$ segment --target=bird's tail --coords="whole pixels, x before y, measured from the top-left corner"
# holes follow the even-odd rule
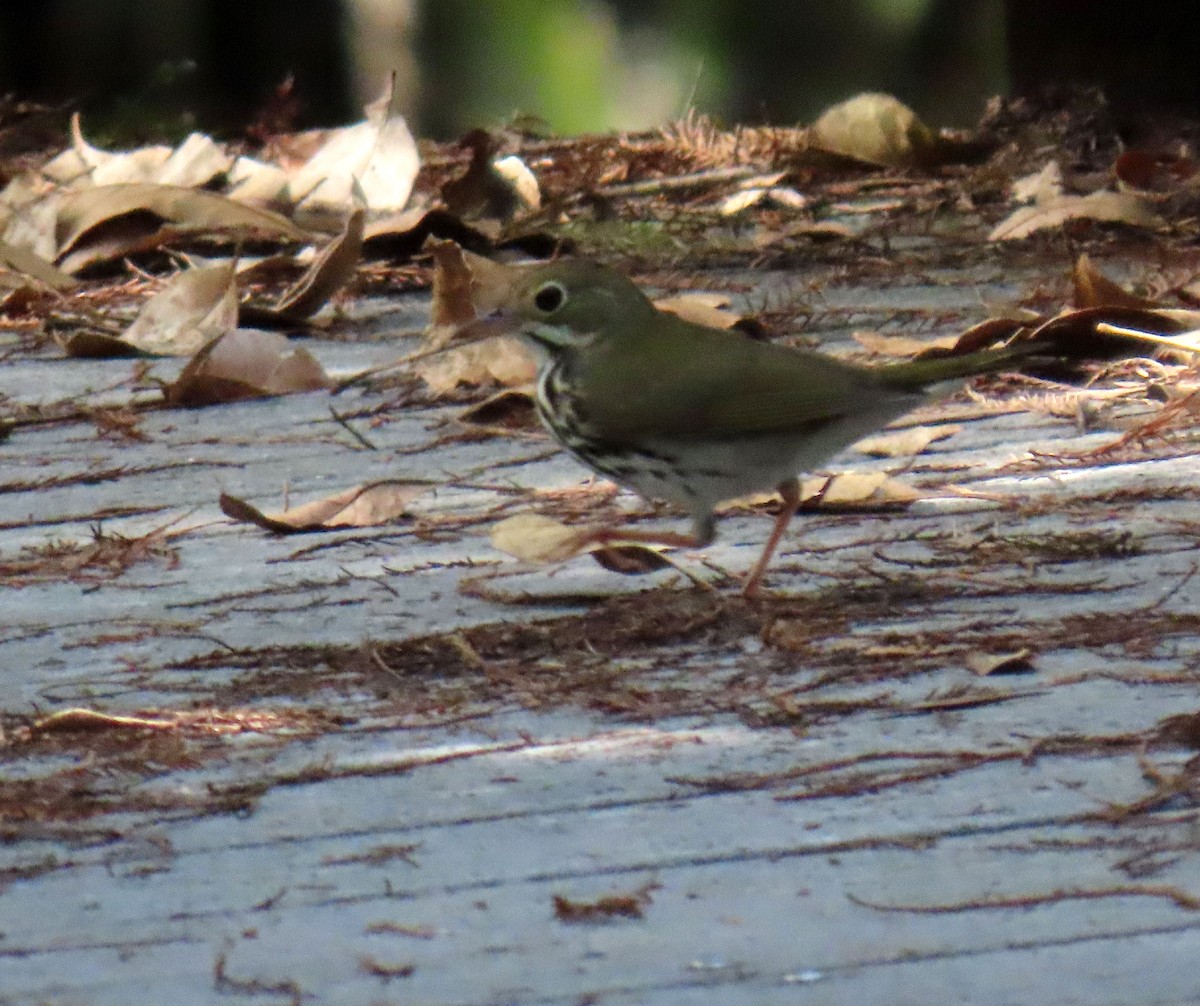
[[[917,392],[932,389],[943,382],[961,381],[973,376],[1005,370],[1035,354],[1038,348],[1029,342],[1011,344],[1002,348],[957,355],[934,356],[873,368],[874,375],[884,386],[898,390]]]

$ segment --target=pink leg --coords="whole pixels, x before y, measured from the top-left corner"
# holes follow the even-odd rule
[[[762,552],[745,580],[742,590],[743,597],[750,598],[758,596],[761,580],[792,518],[801,503],[798,479],[792,479],[780,484],[778,488],[782,498],[782,504],[771,533],[765,544]]]

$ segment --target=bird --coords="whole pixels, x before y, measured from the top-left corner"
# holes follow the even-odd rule
[[[975,375],[1002,369],[1026,352],[1017,346],[878,366],[866,366],[709,327],[658,309],[636,284],[614,268],[586,259],[560,259],[542,265],[514,267],[513,278],[488,292],[488,312],[475,326],[476,334],[513,334],[532,350],[539,364],[534,397],[537,415],[555,440],[586,467],[648,499],[670,502],[691,515],[691,533],[601,527],[590,530],[586,544],[645,543],[696,549],[708,546],[716,537],[715,507],[725,500],[776,489],[783,500],[772,530],[741,588],[746,598],[756,597],[771,559],[801,501],[799,476],[868,434]]]

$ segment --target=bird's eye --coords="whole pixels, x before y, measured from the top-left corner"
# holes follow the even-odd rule
[[[565,290],[558,282],[548,282],[539,288],[534,297],[534,304],[538,310],[546,314],[550,314],[561,308],[568,298]]]

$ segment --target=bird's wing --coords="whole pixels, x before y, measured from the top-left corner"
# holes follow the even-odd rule
[[[597,427],[616,440],[653,434],[682,438],[730,437],[814,428],[839,419],[855,410],[870,410],[892,401],[912,405],[912,394],[880,386],[866,369],[818,354],[793,350],[666,318],[668,323],[639,345],[611,343],[591,356],[580,378],[588,407]],[[621,339],[635,340],[639,333],[625,333]],[[905,411],[899,403],[894,411]]]

